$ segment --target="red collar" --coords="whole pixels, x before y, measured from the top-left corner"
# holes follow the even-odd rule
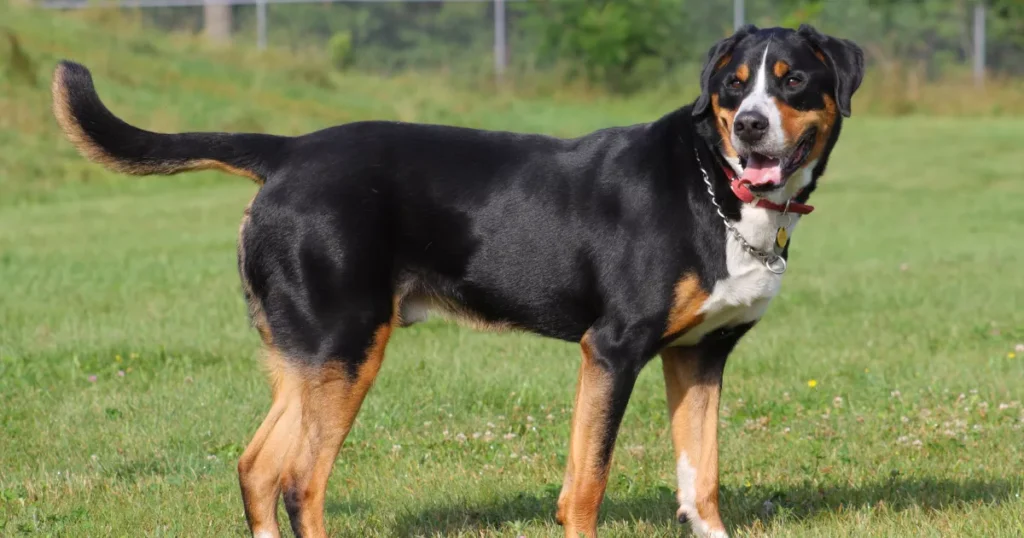
[[[749,183],[739,178],[736,178],[734,170],[729,166],[724,166],[724,170],[727,177],[730,181],[731,190],[738,199],[745,203],[755,203],[755,207],[768,209],[785,213],[786,212],[802,215],[810,214],[814,209],[813,206],[797,202],[788,201],[786,204],[779,204],[763,198],[758,198],[749,188]]]

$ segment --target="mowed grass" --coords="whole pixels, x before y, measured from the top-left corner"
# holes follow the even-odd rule
[[[887,119],[854,116],[847,124],[827,176],[813,200],[818,209],[796,231],[787,281],[765,319],[738,347],[727,368],[721,422],[722,511],[729,528],[738,536],[1018,536],[1024,533],[1024,396],[1024,353],[1013,351],[1024,339],[1024,185],[1017,174],[1024,119]],[[83,162],[58,135],[47,110],[47,90],[0,81],[0,396],[0,536],[243,536],[246,530],[233,466],[269,406],[269,391],[261,371],[257,336],[248,326],[235,269],[235,236],[242,209],[256,190],[244,180],[211,174],[159,178],[120,178]],[[559,536],[553,513],[567,452],[570,407],[579,359],[577,346],[519,334],[483,334],[434,321],[396,332],[382,371],[339,457],[328,491],[327,524],[333,536]],[[104,32],[77,18],[50,18],[0,7],[18,30],[43,79],[55,58],[68,56],[96,66],[99,90],[116,112],[147,127],[171,129],[245,128],[292,133],[370,116],[574,135],[602,125],[654,119],[653,106],[622,100],[517,99],[512,95],[480,96],[410,80],[331,75],[330,88],[291,79],[285,59],[247,56],[236,51],[207,51],[188,38],[153,39],[153,47],[115,47],[141,39],[136,31]],[[675,523],[674,468],[660,368],[655,359],[641,377],[624,420],[601,521],[602,536],[681,536],[689,532]]]

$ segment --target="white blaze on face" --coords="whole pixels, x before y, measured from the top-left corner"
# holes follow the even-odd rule
[[[753,90],[741,103],[737,111],[737,117],[747,111],[757,112],[765,116],[768,120],[769,126],[764,138],[752,147],[749,147],[738,138],[733,131],[731,138],[734,147],[774,156],[782,155],[785,151],[786,145],[785,135],[782,126],[781,114],[774,100],[767,92],[767,84],[772,72],[767,69],[767,57],[770,44],[770,40],[764,50],[759,67],[755,76]]]

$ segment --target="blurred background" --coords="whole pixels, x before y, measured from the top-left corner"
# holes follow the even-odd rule
[[[872,110],[892,113],[931,112],[1006,112],[997,102],[972,95],[968,106],[958,94],[964,87],[1001,86],[1024,74],[1024,2],[1018,0],[332,0],[24,0],[34,7],[55,11],[106,10],[106,17],[125,17],[155,31],[205,35],[212,42],[256,49],[276,49],[321,58],[321,69],[348,70],[391,76],[408,71],[439,73],[477,84],[492,81],[515,88],[550,90],[553,84],[577,83],[619,94],[692,87],[695,72],[710,45],[743,22],[764,26],[795,26],[806,21],[827,32],[860,42],[875,76],[868,77]]]

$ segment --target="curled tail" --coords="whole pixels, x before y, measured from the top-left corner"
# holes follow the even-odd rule
[[[62,130],[83,156],[112,170],[133,175],[166,175],[195,170],[216,169],[249,178],[262,185],[283,158],[283,148],[289,138],[262,134],[201,133],[164,134],[147,131],[128,124],[111,113],[101,101],[94,87],[90,72],[84,66],[63,60],[55,70],[52,87],[53,111]]]

